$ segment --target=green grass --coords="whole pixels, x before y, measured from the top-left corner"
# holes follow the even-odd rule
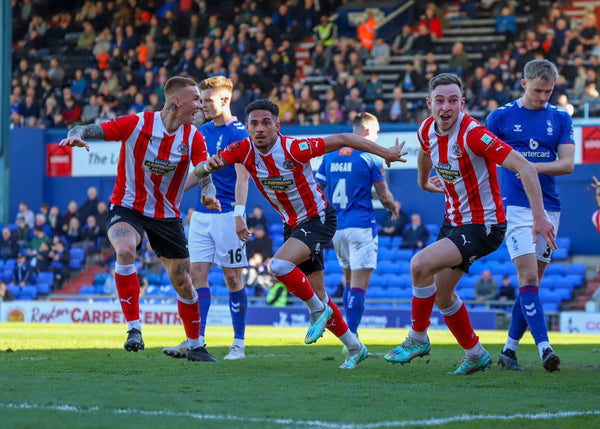
[[[551,333],[551,341],[563,362],[560,372],[549,374],[544,371],[529,335],[517,354],[526,371],[518,373],[502,370],[496,365],[489,371],[464,377],[447,375],[461,359],[463,352],[447,331],[430,331],[432,351],[428,359],[417,359],[408,365],[390,365],[381,358],[366,359],[354,372],[337,369],[344,359],[339,342],[329,333],[313,345],[303,345],[304,328],[247,327],[247,361],[221,361],[231,341],[232,332],[230,327],[208,327],[209,351],[219,359],[219,364],[197,363],[167,358],[161,353],[162,346],[178,344],[184,334],[181,326],[144,325],[145,352],[127,353],[122,348],[126,329],[124,325],[75,325],[2,323],[0,327],[0,428],[125,427],[182,427],[190,425],[213,428],[260,428],[339,427],[356,428],[441,426],[445,428],[464,427],[474,428],[507,427],[531,428],[596,427],[600,424],[599,384],[600,374],[600,336]],[[364,329],[359,334],[371,352],[379,356],[401,342],[407,333],[402,329]],[[480,338],[495,360],[506,336],[504,331],[479,331]],[[575,413],[570,416],[546,413]]]

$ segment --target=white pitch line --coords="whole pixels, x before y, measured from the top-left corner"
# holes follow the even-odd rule
[[[67,404],[50,406],[26,403],[18,404],[10,403],[6,404],[0,403],[0,408],[27,410],[31,409],[51,411],[77,412],[82,413],[105,412],[128,415],[155,416],[182,417],[200,420],[225,421],[233,421],[241,423],[274,424],[286,427],[314,427],[348,429],[366,429],[392,427],[427,426],[439,426],[451,423],[490,420],[501,420],[506,421],[518,419],[538,420],[543,419],[547,420],[591,415],[600,417],[600,410],[580,411],[566,411],[549,413],[501,415],[464,415],[442,418],[434,418],[419,420],[409,420],[387,421],[361,424],[303,420],[242,417],[231,415],[204,414],[185,412],[177,412],[166,410],[102,409],[96,406],[88,407],[81,407]]]

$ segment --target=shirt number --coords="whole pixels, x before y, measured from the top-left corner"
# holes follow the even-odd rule
[[[340,209],[345,209],[348,203],[348,199],[346,189],[346,179],[342,177],[337,183],[333,192],[332,197],[332,203],[339,205]]]

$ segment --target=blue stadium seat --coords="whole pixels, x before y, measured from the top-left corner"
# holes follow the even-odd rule
[[[21,289],[19,286],[13,285],[7,285],[7,290],[10,290],[13,294],[16,300],[17,298],[18,300],[21,290]]]
[[[414,255],[414,254],[413,250],[409,249],[403,249],[399,248],[401,249],[397,249],[394,259],[397,260],[406,261],[410,261]]]
[[[568,259],[569,255],[569,253],[567,249],[563,247],[559,247],[559,248],[553,251],[552,254],[552,259],[555,260],[564,260]]]
[[[479,275],[486,269],[486,265],[482,262],[478,260],[473,263],[469,269],[469,273],[473,275]]]
[[[578,274],[567,274],[565,277],[570,283],[574,287],[579,287],[583,285],[583,276]]]
[[[432,236],[434,240],[435,239],[439,233],[440,227],[438,224],[427,224],[425,225],[429,232],[431,238]]]
[[[367,295],[370,298],[386,298],[388,294],[385,288],[377,286],[373,286],[368,288]]]
[[[566,276],[558,276],[555,282],[555,288],[559,289],[560,288],[567,288],[571,291],[577,286],[580,281],[579,277],[575,275],[571,275],[574,277]]]
[[[568,237],[557,237],[555,241],[557,245],[558,249],[563,248],[567,250],[567,253],[570,253],[571,249],[571,239]]]
[[[329,274],[325,274],[324,278],[325,286],[329,288],[337,288],[337,285],[340,284],[341,277],[337,274],[333,274],[327,273]]]
[[[8,283],[12,281],[13,271],[4,269],[2,272],[1,279],[2,282]]]
[[[78,294],[87,295],[96,294],[96,287],[92,285],[85,285],[81,287],[78,293]]]
[[[458,294],[463,300],[470,300],[474,299],[475,295],[475,288],[461,288]]]
[[[210,270],[208,276],[208,281],[209,285],[225,284],[224,283],[223,273],[219,271],[215,270]]]
[[[69,268],[72,270],[81,270],[83,267],[83,262],[79,259],[75,258],[71,258],[69,262]]]
[[[458,289],[459,291],[463,289],[464,288],[473,288],[474,290],[475,285],[479,279],[479,277],[477,276],[467,275],[463,275],[458,284]]]
[[[14,233],[18,228],[18,226],[14,223],[8,223],[7,226],[11,232],[12,233]]]
[[[566,266],[560,263],[550,263],[546,268],[544,274],[545,275],[561,275],[561,276],[566,274]]]
[[[271,237],[275,235],[279,235],[283,236],[283,224],[281,223],[273,223],[268,226],[268,232]]]
[[[82,266],[84,264],[86,255],[85,256],[85,251],[83,248],[77,247],[72,247],[69,251],[71,258],[71,260],[76,259],[80,260],[82,262]]]
[[[387,276],[383,274],[379,274],[375,273],[371,277],[369,284],[369,289],[372,287],[376,287],[383,288],[388,287],[388,281]]]
[[[397,250],[393,248],[380,246],[378,248],[378,261],[393,261],[396,257],[397,259]]]
[[[6,271],[7,270],[13,271],[16,264],[16,259],[6,259],[4,263],[4,268],[2,268]]]
[[[177,294],[175,290],[170,284],[166,284],[161,286],[160,287],[162,294],[162,295],[166,296],[170,296],[174,297],[178,295]]]
[[[146,274],[146,278],[147,280],[149,285],[160,285],[161,283],[162,274],[156,273],[148,273]]]
[[[52,283],[38,282],[36,283],[36,287],[38,295],[47,295],[51,293],[52,289]]]
[[[378,235],[378,245],[380,248],[383,247],[391,247],[393,243],[393,236],[383,235]]]
[[[23,300],[33,300],[37,298],[37,286],[33,285],[26,285],[21,288],[21,290],[18,299]]]
[[[585,266],[582,264],[569,264],[566,268],[566,273],[569,274],[576,274],[581,276],[585,276]]]
[[[568,288],[556,288],[555,290],[554,288],[554,293],[561,297],[561,301],[570,300],[572,296],[572,290]]]
[[[339,277],[343,274],[343,270],[342,268],[337,261],[333,262],[334,261],[330,261],[326,266],[325,269],[328,274],[335,274]]]

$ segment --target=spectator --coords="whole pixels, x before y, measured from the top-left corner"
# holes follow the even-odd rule
[[[19,249],[18,244],[16,240],[13,236],[11,230],[7,227],[2,228],[2,236],[0,240],[0,259],[4,261],[8,259],[15,259],[18,253]]]
[[[24,215],[22,213],[18,213],[16,222],[17,228],[14,232],[13,235],[20,249],[29,247],[31,228],[26,224]]]
[[[383,217],[381,223],[381,228],[380,235],[397,236],[401,236],[407,222],[407,218],[406,213],[402,209],[401,201],[395,200],[394,203],[396,205],[398,212],[398,218],[394,221],[392,221],[392,213],[387,210]]]
[[[410,122],[410,115],[407,101],[403,97],[403,89],[399,86],[395,86],[393,90],[393,98],[390,103],[389,110],[389,116],[390,122]]]
[[[84,97],[87,92],[87,81],[83,75],[83,71],[81,69],[77,69],[75,72],[74,78],[71,83],[71,92],[74,98],[79,102],[83,101]]]
[[[86,255],[95,253],[99,250],[98,241],[103,234],[100,228],[97,224],[96,217],[90,214],[86,218],[86,223],[84,227],[80,229],[80,234],[79,239],[73,242],[72,246],[82,248],[85,250]]]
[[[68,205],[68,209],[64,216],[61,219],[61,229],[64,234],[68,229],[70,220],[75,217],[79,218],[78,206],[76,202],[74,201],[70,201]]]
[[[51,243],[51,239],[44,231],[43,227],[39,226],[35,226],[33,230],[33,237],[31,240],[29,250],[28,252],[29,256],[35,256],[39,250],[41,244],[45,242],[49,244]]]
[[[82,232],[81,227],[81,223],[79,217],[75,216],[70,218],[67,224],[67,228],[63,236],[67,241],[68,248],[73,247],[73,244],[80,241]]]
[[[392,51],[395,55],[399,55],[406,54],[412,51],[413,45],[415,38],[412,30],[409,25],[404,25],[401,32],[395,38],[392,47]]]
[[[383,96],[383,82],[379,78],[379,74],[374,72],[370,74],[370,78],[367,82],[365,93],[365,98],[368,103],[372,103],[377,99]]]
[[[52,230],[52,235],[58,234],[62,232],[62,217],[59,208],[56,206],[52,206],[50,209],[49,214],[47,218],[47,221],[50,226]]]
[[[15,300],[14,299],[14,294],[7,287],[5,282],[4,281],[0,281],[0,302],[2,302],[6,301],[6,302]]]
[[[574,113],[574,105],[569,102],[567,94],[562,94],[558,97],[557,104],[557,110],[561,110],[566,112],[572,117]]]
[[[424,26],[427,28],[430,35],[433,40],[443,37],[443,33],[442,22],[440,18],[435,15],[435,5],[429,3],[426,8],[424,16],[421,19],[419,26]]]
[[[357,31],[357,37],[360,44],[370,52],[374,48],[375,36],[377,28],[377,23],[373,15],[372,11],[367,9],[366,12],[366,20],[358,26]]]
[[[64,284],[70,277],[70,270],[69,266],[70,258],[70,254],[66,247],[65,243],[59,238],[53,245],[49,254],[51,260],[50,267],[52,268],[54,275],[54,280],[52,289],[53,291],[62,290]]]
[[[247,242],[247,254],[249,259],[253,257],[257,252],[261,255],[263,261],[268,262],[273,255],[273,246],[272,239],[270,238],[262,224],[256,224],[253,229],[254,238]]]
[[[247,225],[251,232],[254,233],[255,228],[262,227],[266,232],[267,228],[267,220],[264,215],[262,207],[258,205],[254,206],[252,214],[250,214],[247,221]]]
[[[389,45],[384,41],[383,37],[377,37],[373,48],[371,51],[371,58],[367,59],[366,64],[371,65],[380,66],[389,64],[391,54]]]
[[[514,301],[516,296],[514,287],[511,283],[509,275],[504,275],[502,279],[502,283],[500,287],[499,291],[496,297],[497,300],[504,301]]]
[[[10,284],[22,287],[28,284],[33,280],[32,275],[32,270],[25,253],[19,253],[17,256],[17,261],[14,267],[13,272],[12,279]]]
[[[404,230],[402,235],[403,239],[400,247],[415,250],[424,248],[424,247],[429,239],[429,231],[421,222],[421,217],[418,213],[411,214],[411,222]]]
[[[93,50],[95,42],[96,37],[93,25],[88,21],[84,21],[82,25],[83,29],[77,41],[76,50],[80,50],[90,52]]]
[[[400,86],[404,92],[415,92],[421,90],[424,84],[423,79],[419,72],[416,69],[414,63],[408,62],[406,66],[404,73],[400,73],[400,76],[396,83],[396,86]]]
[[[481,278],[477,282],[475,286],[475,301],[481,301],[493,299],[497,295],[498,291],[498,286],[496,280],[492,277],[490,269],[485,269],[482,271]]]
[[[87,219],[91,215],[96,217],[98,214],[98,202],[99,204],[98,196],[98,192],[96,187],[91,186],[87,190],[87,199],[81,206],[79,210],[79,215],[80,219]]]
[[[62,115],[63,119],[67,126],[74,125],[80,122],[81,118],[82,112],[81,106],[76,102],[74,98],[69,98],[65,100],[65,105],[62,111]]]
[[[501,35],[505,35],[507,43],[511,43],[514,39],[516,35],[517,31],[516,18],[514,14],[509,7],[503,7],[500,15],[495,18],[495,33]]]
[[[16,221],[17,221],[19,217],[23,217],[25,221],[26,224],[31,228],[33,228],[35,224],[35,216],[32,210],[30,210],[29,205],[27,202],[20,202],[19,205],[18,209],[19,211],[15,220]]]
[[[63,68],[60,64],[58,58],[55,57],[50,60],[50,67],[48,71],[48,76],[52,85],[56,87],[62,87],[64,80],[65,76],[65,72]]]
[[[390,122],[389,113],[384,101],[382,98],[375,99],[373,109],[371,113],[378,119],[379,123],[386,123]]]
[[[449,71],[454,72],[460,76],[463,76],[464,72],[469,70],[470,62],[468,54],[464,50],[464,45],[460,42],[455,42],[453,45],[450,58],[449,57],[448,63]]]
[[[336,24],[332,21],[330,21],[328,15],[321,15],[320,20],[320,24],[313,29],[313,33],[315,34],[316,42],[317,45],[322,45],[327,51],[331,51],[334,47],[335,44],[338,39],[338,29]]]

